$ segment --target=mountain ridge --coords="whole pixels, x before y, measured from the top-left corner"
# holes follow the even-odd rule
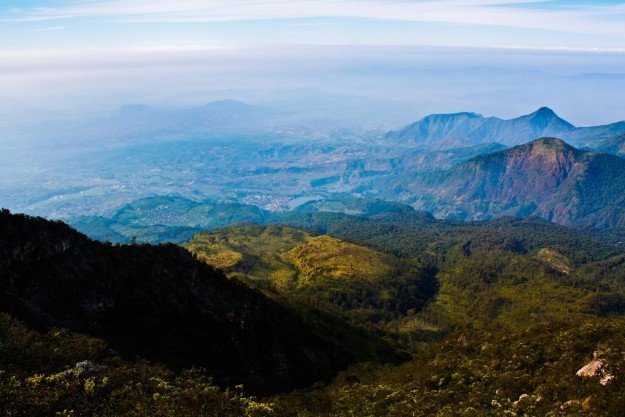
[[[603,126],[577,127],[561,118],[549,107],[542,107],[529,114],[510,119],[503,119],[496,117],[485,117],[480,114],[468,112],[428,115],[416,122],[408,125],[397,131],[391,131],[386,135],[386,139],[404,143],[410,143],[425,146],[431,146],[441,141],[451,139],[467,141],[472,144],[480,144],[490,142],[495,142],[510,146],[514,146],[534,140],[541,137],[557,137],[564,140],[568,140],[578,144],[582,141],[625,132],[625,122],[619,122]]]
[[[418,209],[432,211],[439,216],[462,219],[488,219],[505,215],[526,216],[534,215],[565,225],[583,225],[605,228],[625,226],[625,174],[625,161],[617,156],[578,150],[560,139],[542,138],[526,144],[489,154],[475,157],[456,168],[443,172],[424,174],[416,177],[410,187],[417,197],[413,206]]]
[[[588,149],[594,150],[598,152],[608,153],[616,155],[623,157],[625,156],[625,133],[621,133],[614,136],[603,138],[595,139],[588,142],[583,145],[583,148]]]

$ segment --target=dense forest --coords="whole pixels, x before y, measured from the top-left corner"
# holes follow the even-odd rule
[[[191,255],[172,245],[109,245],[92,241],[61,224],[2,212],[3,296],[0,335],[1,345],[0,406],[5,415],[70,415],[345,416],[496,416],[507,415],[620,416],[624,405],[621,369],[625,366],[625,253],[618,230],[609,234],[568,228],[534,218],[508,218],[478,222],[442,221],[415,212],[383,211],[360,215],[300,211],[280,220],[284,225],[240,225],[197,235],[185,244]],[[244,355],[245,337],[255,337],[253,345],[268,347],[263,357],[275,358],[274,366],[297,358],[290,347],[324,363],[322,357],[336,365],[329,376],[295,367],[292,383],[271,392],[252,389],[250,377],[227,378],[210,370],[211,362],[179,364],[167,356],[168,345],[156,356],[130,341],[129,333],[104,331],[102,316],[90,316],[80,327],[66,320],[32,321],[32,317],[60,317],[36,296],[39,286],[61,286],[67,279],[86,280],[92,296],[104,294],[116,302],[133,287],[136,301],[178,291],[166,282],[190,270],[217,276],[207,281],[242,294],[226,300],[233,307],[240,296],[256,298],[274,313],[258,313],[258,317],[272,317],[249,336],[233,329],[226,340],[240,340],[237,348],[249,365],[253,357]],[[152,264],[179,271],[174,275],[139,275],[112,279],[89,274],[95,254],[107,253],[101,264],[108,276],[134,263],[143,272]],[[179,291],[168,307],[156,302],[147,312],[187,311],[194,304],[189,295]],[[55,268],[37,270],[41,277],[26,286],[18,285],[31,269],[20,269],[41,261],[53,259]],[[190,321],[175,335],[180,345],[199,338]],[[71,252],[76,270],[61,269],[66,251]],[[141,325],[127,312],[128,329],[141,333]],[[30,238],[20,241],[9,231],[16,230]],[[213,306],[204,312],[219,321]],[[285,346],[275,346],[275,340],[284,340]],[[224,275],[204,263],[223,269]]]

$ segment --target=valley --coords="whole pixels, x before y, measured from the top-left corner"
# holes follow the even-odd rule
[[[129,205],[154,203],[152,210],[162,209],[162,198],[185,199],[189,205],[224,204],[255,214],[233,215],[233,221],[261,221],[274,215],[291,211],[307,201],[353,198],[378,199],[412,206],[419,210],[432,211],[438,218],[488,219],[504,215],[535,215],[567,225],[606,228],[622,227],[621,201],[606,197],[617,193],[623,179],[610,176],[620,170],[619,142],[625,128],[621,122],[603,126],[578,128],[560,118],[548,107],[512,120],[487,118],[471,113],[429,116],[398,131],[378,132],[290,130],[278,132],[272,127],[256,127],[256,134],[235,123],[251,111],[247,104],[227,102],[215,102],[201,109],[201,113],[144,109],[125,109],[108,121],[119,140],[103,144],[98,137],[107,131],[96,127],[92,144],[76,150],[72,140],[50,153],[50,149],[31,149],[30,165],[15,166],[15,160],[25,161],[22,156],[5,155],[5,169],[14,169],[14,175],[4,175],[0,185],[2,206],[16,211],[68,221],[78,226],[85,224],[117,223],[117,228],[158,227],[214,228],[230,224],[225,220],[194,223],[194,214],[186,221],[161,218],[128,225],[121,213]],[[576,158],[573,173],[565,166],[562,174],[539,171],[554,169],[546,159],[543,167],[534,166],[536,186],[552,200],[546,208],[541,196],[523,191],[525,157],[518,151],[546,134],[565,140],[559,158]],[[517,171],[489,165],[511,153],[517,151]],[[157,242],[167,240],[161,232],[134,231],[120,233],[127,239],[134,235],[151,235],[143,241]],[[213,128],[190,122],[198,114],[214,122]],[[606,194],[596,198],[590,189],[601,182],[599,193]],[[486,185],[499,170],[499,185]],[[69,137],[86,133],[80,129],[63,133]],[[485,167],[484,175],[473,172],[471,166]],[[173,240],[180,243],[192,235],[183,231],[181,237]],[[475,190],[492,189],[493,195],[481,195]],[[111,234],[112,241],[123,241],[123,237]],[[469,176],[474,179],[472,184],[461,182]],[[146,126],[156,120],[160,121],[149,130]],[[595,151],[616,156],[594,155]],[[147,128],[140,136],[135,130]],[[548,148],[548,141],[537,142]]]

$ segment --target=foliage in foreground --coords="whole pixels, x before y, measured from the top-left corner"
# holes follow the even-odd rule
[[[422,311],[399,311],[399,318],[385,326],[387,332],[399,332],[412,342],[413,360],[398,366],[364,363],[346,370],[330,384],[316,383],[312,388],[261,400],[242,397],[240,390],[220,391],[203,372],[196,370],[178,372],[140,360],[129,362],[118,357],[97,339],[57,330],[43,335],[31,331],[4,315],[0,320],[0,414],[23,415],[167,416],[172,415],[323,417],[446,416],[621,416],[625,405],[622,371],[625,367],[625,259],[619,246],[586,238],[573,231],[533,220],[502,220],[485,224],[459,224],[442,227],[424,223],[403,226],[390,223],[353,224],[358,218],[326,225],[353,241],[361,240],[380,251],[422,265],[431,263],[442,287]],[[215,246],[222,261],[251,267],[272,266],[265,271],[276,272],[295,265],[306,283],[315,267],[324,266],[320,278],[344,277],[347,283],[352,275],[333,274],[342,265],[334,255],[318,259],[307,249],[316,244],[314,254],[350,253],[356,247],[327,238],[320,239],[293,229],[246,227],[264,238],[257,254],[240,251],[233,244],[247,244],[243,236],[222,236],[214,242],[195,242]],[[615,377],[606,385],[601,385],[598,378],[579,378],[574,373],[593,359],[594,352],[606,365],[605,371]],[[277,244],[286,244],[273,258],[264,256]],[[425,331],[437,334],[427,345],[421,343]],[[262,235],[269,230],[282,232],[277,236]],[[359,246],[358,253],[370,255],[369,249]],[[360,261],[352,266],[378,265]],[[348,311],[355,306],[340,304]]]
[[[625,406],[625,385],[623,381],[625,334],[625,319],[588,317],[541,324],[513,332],[504,329],[476,330],[452,333],[442,342],[427,346],[410,361],[400,366],[381,365],[368,363],[352,367],[327,386],[320,383],[309,389],[262,400],[244,397],[236,390],[220,391],[201,370],[189,370],[177,373],[145,361],[130,362],[115,356],[101,340],[57,330],[42,335],[29,330],[3,313],[0,317],[0,414],[15,416],[120,416],[282,416],[286,417],[339,416],[550,416],[620,416]],[[606,362],[606,369],[616,377],[604,387],[597,378],[580,378],[574,373],[592,359],[594,352]]]
[[[274,400],[276,412],[282,416],[355,416],[395,417],[424,416],[621,416],[625,406],[625,386],[621,372],[625,365],[625,319],[587,318],[535,325],[521,331],[511,332],[507,330],[474,330],[451,334],[441,343],[431,345],[406,364],[396,367],[367,364],[356,366],[341,374],[332,384],[290,394]],[[616,377],[603,386],[598,377],[581,378],[575,375],[577,371],[592,360],[595,352],[606,364],[605,371]]]
[[[174,372],[161,365],[141,360],[129,362],[112,353],[101,340],[82,335],[56,330],[43,334],[29,330],[5,314],[0,314],[0,414],[6,416],[185,416],[235,416],[258,417],[272,415],[272,405],[242,396],[238,390],[221,391],[202,370],[192,369],[180,372]]]

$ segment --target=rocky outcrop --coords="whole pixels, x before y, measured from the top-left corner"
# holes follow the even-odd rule
[[[594,352],[593,356],[593,360],[576,372],[576,376],[584,378],[598,378],[600,384],[605,386],[609,384],[615,379],[614,370],[612,366],[607,363],[604,359],[599,358],[599,352]]]

